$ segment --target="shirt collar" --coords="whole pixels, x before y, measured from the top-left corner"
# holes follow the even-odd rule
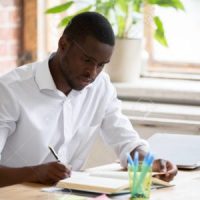
[[[36,68],[36,72],[35,77],[36,83],[37,83],[40,90],[46,89],[55,90],[57,89],[51,74],[50,72],[49,65],[49,60],[50,56],[42,62],[40,62]]]
[[[49,65],[49,59],[50,59],[52,55],[49,55],[44,61],[40,62],[36,68],[36,72],[35,77],[36,83],[37,83],[40,90],[48,89],[51,90],[57,90],[55,83],[50,72]],[[76,95],[80,94],[84,91],[92,87],[94,83],[91,83],[83,89],[79,91],[75,90],[72,90],[72,95]]]

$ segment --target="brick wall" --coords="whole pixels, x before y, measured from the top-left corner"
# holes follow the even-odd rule
[[[0,0],[0,74],[2,74],[18,66],[18,59],[21,48],[21,30],[22,20],[21,16],[22,4],[22,0]]]

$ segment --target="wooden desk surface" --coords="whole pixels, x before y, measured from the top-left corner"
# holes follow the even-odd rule
[[[150,200],[200,200],[200,168],[199,170],[189,171],[179,171],[179,172],[174,181],[176,185],[173,187],[161,189],[152,190]],[[64,200],[63,197],[67,195],[66,194],[54,192],[55,193],[42,192],[40,188],[47,187],[43,185],[27,183],[28,184],[20,184],[1,188],[0,191],[0,200],[60,200]],[[129,199],[129,196],[120,195],[113,198],[114,199],[120,199],[122,200]]]

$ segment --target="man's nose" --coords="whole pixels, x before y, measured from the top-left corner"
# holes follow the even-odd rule
[[[92,78],[96,77],[97,73],[97,69],[98,65],[97,63],[91,63],[89,67],[88,65],[88,69],[87,69],[89,73],[91,78]]]

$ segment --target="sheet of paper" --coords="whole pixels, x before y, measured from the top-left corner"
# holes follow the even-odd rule
[[[44,192],[51,192],[49,193],[54,192],[62,192],[63,190],[63,188],[53,187],[44,187],[46,188],[42,188],[41,191]]]

